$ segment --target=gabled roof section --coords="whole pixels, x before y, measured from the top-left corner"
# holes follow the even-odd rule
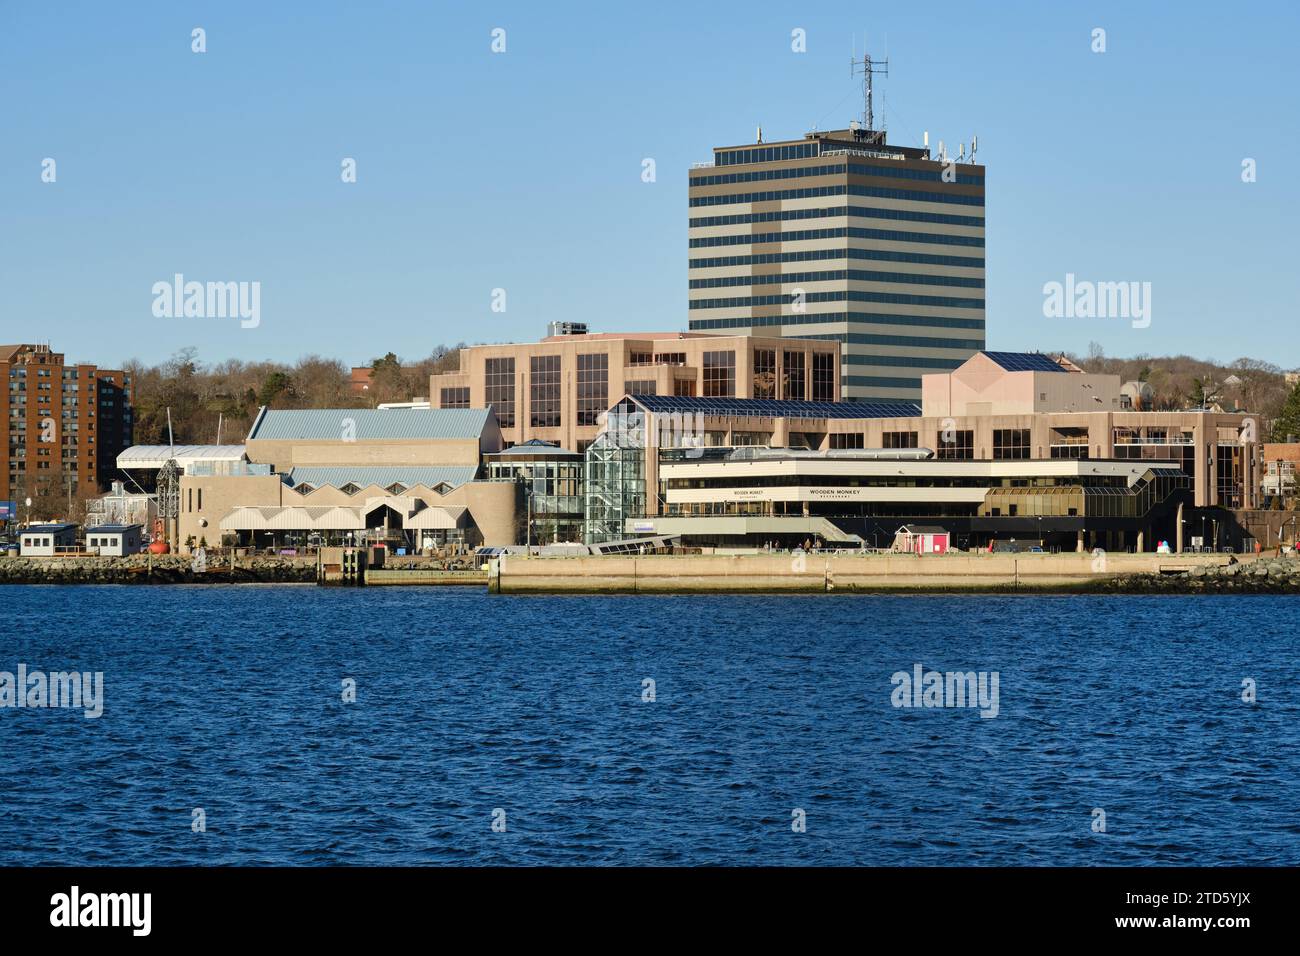
[[[262,408],[246,440],[344,440],[345,436],[354,440],[417,439],[479,439],[487,429],[492,409],[321,409],[283,410]]]
[[[1012,372],[1022,371],[1065,372],[1064,368],[1049,356],[1039,353],[999,352],[1001,351],[982,351],[978,354],[984,355],[1004,370]]]

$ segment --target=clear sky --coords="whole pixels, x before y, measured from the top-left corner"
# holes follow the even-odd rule
[[[0,342],[47,341],[73,359],[113,366],[133,356],[152,363],[194,345],[201,360],[295,358],[310,351],[359,364],[390,350],[415,359],[441,343],[538,339],[550,319],[586,320],[595,331],[686,329],[687,170],[718,146],[750,141],[760,123],[768,141],[844,125],[861,111],[860,84],[848,72],[854,36],[891,61],[876,108],[900,144],[978,139],[987,171],[988,347],[1084,351],[1095,340],[1111,355],[1183,353],[1226,361],[1245,355],[1300,366],[1298,255],[1297,4],[1172,2],[681,3],[221,2],[0,2]],[[178,273],[190,280],[261,282],[260,324],[243,329],[237,319],[154,317],[152,285]],[[1043,317],[1043,283],[1079,279],[1152,282],[1151,323]],[[1242,183],[1242,159],[1257,161],[1257,182]],[[207,53],[191,52],[193,28],[205,29]],[[355,158],[357,182],[341,182],[341,163]],[[657,181],[642,182],[642,159],[655,159]],[[493,28],[505,29],[505,53],[491,52]],[[806,31],[806,53],[792,52],[792,30]],[[495,288],[506,289],[506,312],[491,311]],[[1106,52],[1092,52],[1095,27],[1106,30]],[[44,159],[55,159],[56,182],[42,182]]]

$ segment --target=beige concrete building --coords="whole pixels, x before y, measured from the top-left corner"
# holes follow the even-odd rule
[[[985,181],[983,165],[932,158],[928,149],[890,145],[880,131],[850,129],[808,133],[802,139],[714,148],[714,162],[696,165],[689,173],[689,328],[693,331],[810,337],[837,342],[843,351],[842,391],[846,399],[919,401],[923,373],[952,370],[985,345]]]
[[[1035,354],[987,352],[978,354],[951,374],[927,376],[924,405],[845,403],[811,412],[793,406],[736,402],[724,407],[705,399],[668,401],[654,396],[624,398],[609,414],[613,427],[589,453],[586,491],[589,537],[596,540],[632,533],[675,533],[682,526],[655,520],[683,503],[714,518],[742,513],[765,518],[811,516],[817,520],[847,518],[847,525],[890,534],[906,521],[961,520],[966,534],[1022,524],[1021,532],[1039,530],[1035,518],[1054,519],[1061,533],[1087,526],[1120,541],[1154,547],[1156,534],[1232,540],[1226,512],[1255,508],[1259,502],[1263,457],[1253,416],[1205,411],[1145,412],[1122,409],[1118,376],[1084,374],[1071,364]],[[1099,488],[1121,479],[1128,484],[1092,493],[1088,512],[1064,501],[1072,492],[1039,490],[1091,482]],[[1176,511],[1155,518],[1137,511],[1155,492],[1177,494]],[[1029,496],[1012,510],[991,499],[983,513],[971,497]],[[744,483],[762,473],[783,490],[774,494]],[[844,488],[887,484],[894,488],[887,496]],[[1127,500],[1134,514],[1117,513],[1105,497]],[[671,480],[703,484],[668,495]],[[725,459],[718,474],[709,473],[704,464],[721,454]],[[788,456],[798,467],[779,461],[779,449],[805,449]],[[840,461],[828,469],[819,465],[816,456]],[[764,448],[761,465],[747,447]],[[800,483],[801,472],[820,478]],[[795,501],[796,512],[780,511]]]
[[[572,333],[548,336],[539,342],[475,346],[461,350],[459,371],[431,375],[429,402],[434,409],[494,407],[506,447],[538,439],[582,452],[599,433],[601,416],[622,394],[838,402],[840,390],[837,343],[753,336],[686,333]]]
[[[518,487],[504,482],[471,481],[452,487],[431,488],[421,483],[405,486],[356,485],[308,487],[288,485],[281,475],[215,476],[184,476],[181,480],[181,506],[179,533],[182,553],[203,545],[237,544],[256,547],[297,546],[403,540],[403,545],[419,551],[428,543],[504,546],[516,543]]]
[[[1081,374],[1081,370],[1065,359],[1055,359],[1036,353],[1012,353],[980,351],[949,374],[927,374],[922,377],[922,406],[927,416],[980,416],[1051,412],[1091,412],[1116,411],[1122,409],[1119,376]],[[1079,374],[1060,374],[1063,370]]]
[[[244,444],[245,460],[236,468],[223,458],[219,467],[196,455],[180,480],[178,539],[182,552],[204,545],[234,544],[264,548],[376,543],[416,550],[447,544],[503,546],[516,543],[520,489],[515,483],[479,481],[481,456],[501,450],[501,434],[490,409],[415,410],[335,409],[330,410],[261,410]]]

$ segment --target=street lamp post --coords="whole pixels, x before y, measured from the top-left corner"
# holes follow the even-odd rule
[[[533,490],[531,486],[531,481],[526,481],[524,486],[526,501],[526,553],[531,555],[531,533],[533,502]]]

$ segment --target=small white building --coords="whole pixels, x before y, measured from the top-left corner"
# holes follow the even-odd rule
[[[85,529],[86,551],[103,556],[124,556],[139,553],[143,547],[143,526],[136,524],[128,525],[103,525]]]
[[[69,523],[31,525],[20,531],[20,555],[26,557],[53,556],[60,550],[65,551],[75,549],[77,525]]]

